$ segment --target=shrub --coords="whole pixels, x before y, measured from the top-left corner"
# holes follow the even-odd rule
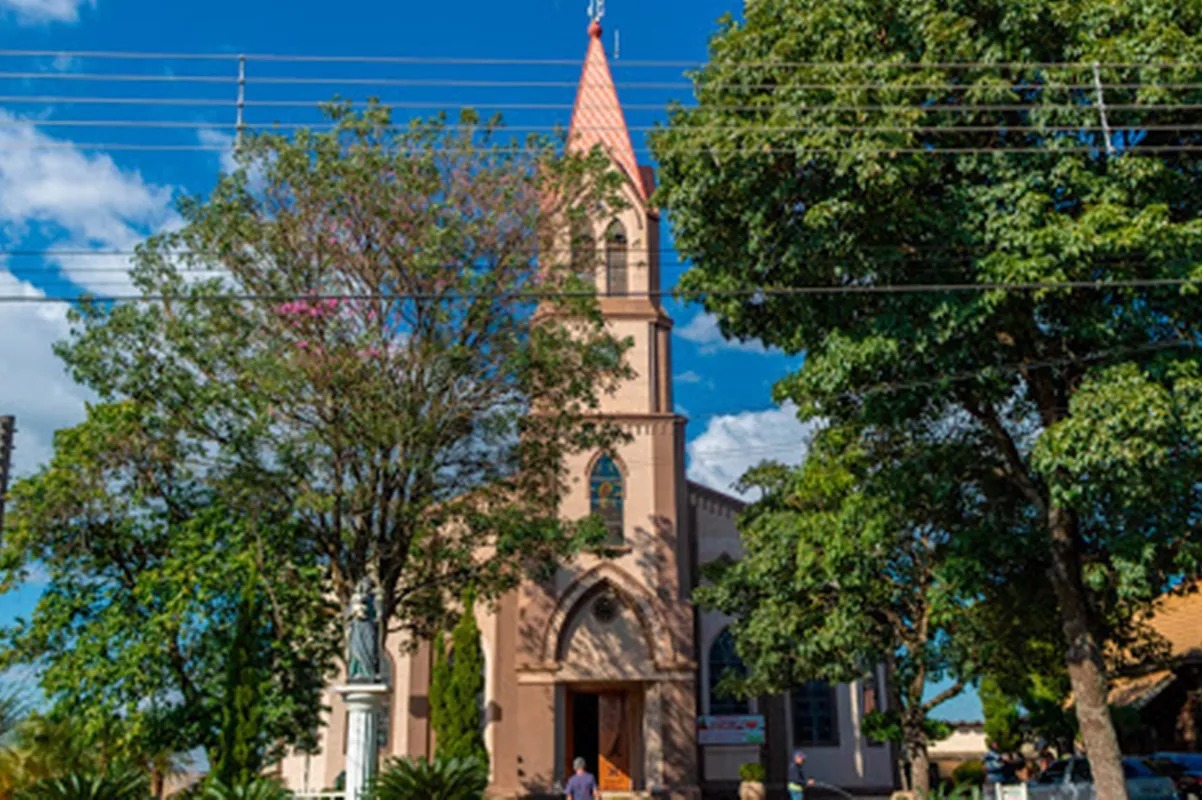
[[[480,701],[485,689],[483,656],[480,631],[476,622],[474,598],[469,594],[465,598],[463,611],[452,633],[452,652],[447,667],[440,661],[436,663],[435,670],[444,669],[431,686],[431,706],[437,710],[432,721],[435,729],[438,755],[447,759],[476,759],[487,763],[488,757],[483,736]]]
[[[244,589],[236,620],[234,636],[226,656],[226,670],[224,692],[222,699],[222,728],[212,775],[226,787],[252,787],[262,766],[265,745],[262,729],[262,646],[260,620],[262,616],[256,594],[256,573],[252,571]]]
[[[971,796],[972,790],[969,786],[963,785],[958,785],[949,789],[946,785],[940,785],[931,791],[927,796],[928,800],[968,800]]]
[[[963,762],[953,770],[952,777],[955,786],[972,785],[983,785],[985,780],[985,771],[983,763],[977,760]]]
[[[37,780],[13,793],[14,800],[147,800],[150,795],[148,776],[144,770],[130,766],[117,765],[101,771],[77,771],[58,778]]]
[[[739,774],[741,781],[749,783],[762,783],[765,779],[766,772],[763,764],[756,762],[749,762],[741,765],[739,769]]]
[[[419,759],[391,759],[384,770],[375,778],[369,790],[369,800],[482,800],[488,783],[488,769],[486,763],[477,758],[457,759],[436,758],[431,762]]]
[[[273,779],[260,777],[249,781],[227,784],[217,779],[211,779],[206,782],[197,800],[290,800],[291,794],[279,782]]]

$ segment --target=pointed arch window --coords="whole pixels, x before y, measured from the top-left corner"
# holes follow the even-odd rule
[[[709,715],[720,715],[744,716],[750,713],[750,703],[746,698],[734,697],[720,689],[721,682],[729,674],[740,678],[747,676],[747,670],[736,649],[734,638],[728,628],[720,633],[711,646],[708,658]]]
[[[610,545],[621,545],[624,541],[624,507],[625,493],[624,478],[620,469],[614,459],[608,455],[602,455],[597,460],[592,469],[589,482],[590,494],[590,512],[601,519],[606,528],[608,535],[606,543]]]
[[[606,248],[606,264],[607,294],[619,296],[629,293],[628,260],[628,240],[626,230],[620,221],[614,220],[607,229],[605,234]]]

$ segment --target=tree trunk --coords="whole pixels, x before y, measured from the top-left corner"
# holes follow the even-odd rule
[[[925,740],[907,745],[910,766],[911,780],[910,788],[918,798],[925,798],[930,796],[931,787],[930,780],[930,764]]]
[[[910,790],[919,798],[929,797],[931,788],[926,728],[926,715],[921,703],[921,695],[919,695],[919,703],[906,709],[901,716],[902,736],[906,758],[910,765]]]
[[[1102,652],[1091,625],[1091,614],[1082,577],[1074,519],[1069,511],[1057,505],[1051,505],[1048,515],[1048,527],[1052,548],[1052,579],[1059,603],[1067,648],[1066,657],[1081,735],[1091,768],[1097,800],[1127,800],[1126,784],[1122,769],[1120,748],[1108,707],[1106,680]]]

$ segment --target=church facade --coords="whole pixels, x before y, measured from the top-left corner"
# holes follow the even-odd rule
[[[491,759],[491,794],[500,797],[558,796],[575,757],[584,757],[606,796],[732,796],[741,763],[764,761],[770,786],[783,787],[785,769],[794,749],[806,750],[811,777],[853,793],[887,794],[895,782],[893,748],[863,738],[860,719],[883,702],[886,676],[878,671],[851,685],[810,684],[780,696],[738,701],[715,692],[720,676],[739,665],[724,618],[696,610],[689,600],[704,564],[725,557],[738,559],[741,549],[735,521],[740,501],[685,478],[685,419],[674,413],[671,354],[672,321],[659,303],[659,214],[650,204],[653,170],[638,164],[606,58],[597,22],[593,24],[571,128],[571,147],[602,146],[625,175],[628,207],[592,235],[602,249],[598,283],[602,307],[616,336],[635,342],[627,357],[638,376],[605,400],[603,411],[628,431],[629,439],[612,453],[585,454],[569,465],[573,482],[562,507],[571,519],[599,513],[609,528],[615,549],[607,559],[584,554],[545,584],[529,584],[478,613],[486,661],[482,722]],[[381,757],[433,755],[435,745],[428,715],[432,648],[424,644],[411,653],[390,640],[385,661],[391,694],[381,734]],[[346,765],[346,708],[332,690],[319,754],[288,756],[279,770],[290,790],[308,793],[334,788]]]

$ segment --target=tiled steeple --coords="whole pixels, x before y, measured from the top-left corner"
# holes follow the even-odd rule
[[[639,167],[602,42],[602,29],[599,22],[594,21],[589,28],[589,44],[570,126],[569,147],[578,152],[587,152],[598,144],[606,151],[616,166],[626,174],[641,199],[646,202],[653,190],[651,169]]]

